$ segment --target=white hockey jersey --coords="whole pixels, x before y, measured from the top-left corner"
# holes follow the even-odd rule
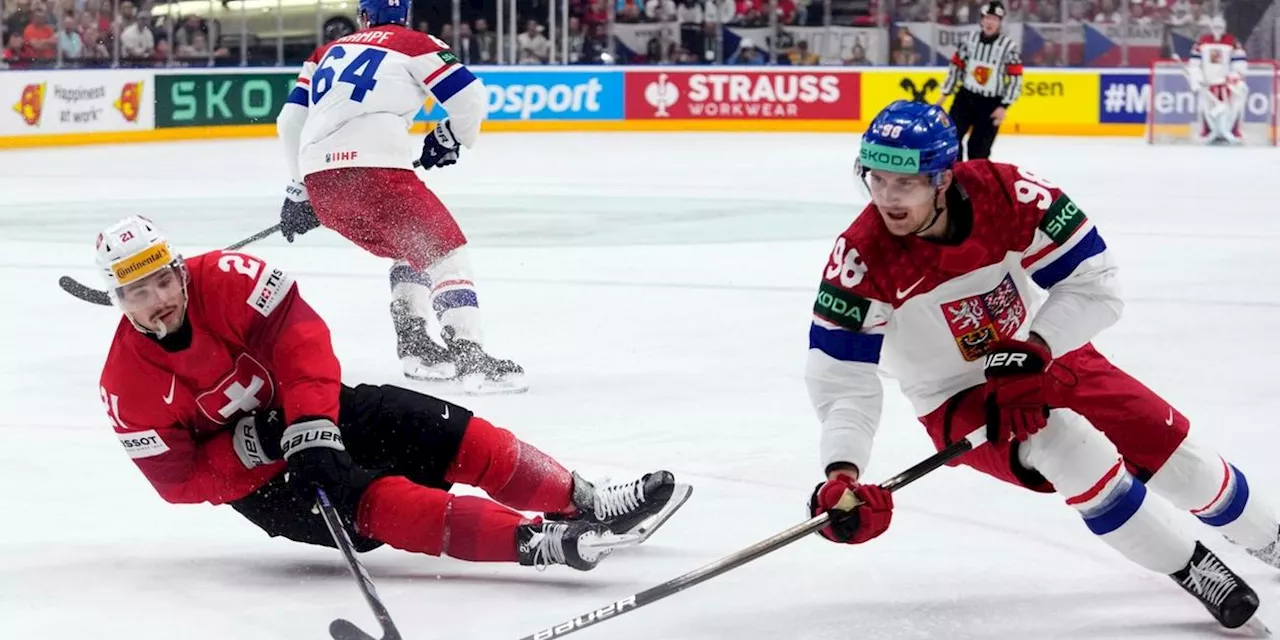
[[[823,427],[821,445],[822,464],[851,463],[865,471],[880,417],[883,390],[878,371],[881,366],[898,381],[919,416],[927,415],[956,393],[985,382],[982,357],[999,340],[1024,339],[1034,330],[1057,356],[1078,349],[1119,318],[1122,306],[1114,276],[1115,270],[1098,229],[1060,189],[1012,165],[976,160],[955,165],[954,180],[972,210],[972,227],[964,240],[951,246],[913,236],[897,237],[890,234],[872,203],[836,241],[823,275],[813,313],[806,377],[809,394]]]
[[[1191,75],[1201,86],[1211,86],[1225,84],[1231,74],[1244,75],[1247,70],[1247,58],[1246,53],[1232,34],[1223,33],[1220,37],[1210,33],[1202,36],[1193,46],[1188,64]]]
[[[464,146],[473,146],[487,111],[487,93],[483,85],[443,42],[427,34],[396,25],[381,25],[345,36],[319,48],[306,61],[278,119],[278,132],[284,144],[292,179],[297,182],[310,173],[341,167],[385,167],[410,169],[421,153],[421,145],[406,133],[428,97],[434,97],[449,113],[453,133]]]

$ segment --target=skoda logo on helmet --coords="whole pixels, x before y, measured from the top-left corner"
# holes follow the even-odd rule
[[[860,159],[863,165],[867,167],[905,173],[914,173],[919,172],[919,154],[898,152],[875,145],[864,145],[860,150]]]

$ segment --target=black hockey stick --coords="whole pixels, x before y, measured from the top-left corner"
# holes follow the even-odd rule
[[[655,602],[732,570],[799,540],[822,529],[828,524],[830,514],[824,513],[724,558],[664,583],[627,597],[530,635],[525,636],[520,640],[549,640],[567,635]],[[982,427],[880,485],[884,489],[895,491],[921,478],[936,469],[970,451],[986,441],[985,427]],[[846,509],[856,507],[856,503],[840,506]]]
[[[364,567],[357,557],[354,549],[340,516],[330,502],[327,495],[322,489],[317,489],[317,506],[335,542],[347,561],[350,570],[356,579],[361,592],[375,615],[383,632],[382,640],[401,640],[401,636],[394,624],[389,613],[377,594],[371,579]],[[350,621],[343,619],[335,619],[329,626],[330,634],[334,640],[374,640],[374,638],[360,629]]]
[[[111,302],[107,292],[91,288],[66,275],[59,278],[59,284],[62,289],[73,296],[87,302],[103,306],[110,306]],[[233,251],[274,234],[280,230],[280,225],[278,224],[258,232],[225,248],[224,250]]]

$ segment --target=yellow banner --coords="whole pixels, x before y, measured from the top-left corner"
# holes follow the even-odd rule
[[[1100,89],[1100,77],[1096,74],[1049,72],[1026,70],[1022,95],[1009,110],[1001,132],[1016,132],[1026,128],[1031,133],[1043,132],[1047,125],[1089,125],[1097,129],[1098,117],[1098,93]],[[867,70],[862,73],[862,117],[868,121],[883,108],[895,100],[903,99],[937,103],[945,76],[945,70]],[[943,106],[950,107],[952,97]]]

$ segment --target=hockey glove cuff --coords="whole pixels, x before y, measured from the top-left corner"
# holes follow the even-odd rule
[[[317,418],[296,422],[285,429],[280,444],[282,456],[288,463],[288,483],[305,499],[314,500],[317,487],[324,489],[333,502],[352,513],[365,489],[376,478],[375,474],[355,464],[345,447],[338,427],[329,419]]]
[[[255,413],[239,420],[233,431],[233,445],[237,455],[246,468],[250,469],[277,461],[281,458],[280,441],[284,429],[278,410],[272,409]]]
[[[423,151],[420,160],[424,169],[428,169],[456,164],[459,158],[461,146],[455,135],[453,134],[449,118],[445,118],[438,123],[434,130],[425,137]]]
[[[996,344],[986,356],[984,367],[986,382],[985,412],[988,440],[994,444],[1008,443],[1010,439],[1025,440],[1045,426],[1050,413],[1052,378],[1046,373],[1051,357],[1050,351],[1037,344],[1020,341],[1009,341]]]
[[[892,493],[876,485],[861,485],[842,474],[817,485],[810,499],[810,513],[814,516],[824,513],[830,513],[830,525],[820,530],[821,535],[831,541],[850,544],[859,544],[877,537],[886,531],[891,523],[893,507]]]
[[[286,197],[282,205],[280,220],[281,231],[288,242],[293,243],[295,235],[302,235],[309,231],[322,226],[310,202],[305,184],[298,182],[292,182],[286,189]]]

